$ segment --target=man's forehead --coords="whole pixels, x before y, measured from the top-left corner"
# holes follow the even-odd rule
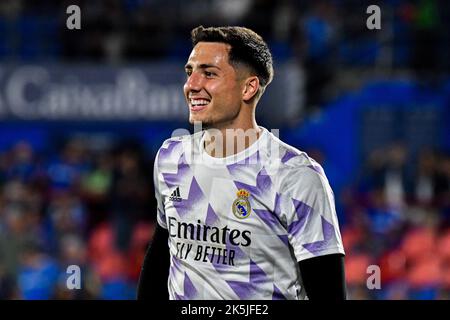
[[[193,49],[188,59],[188,64],[221,64],[228,63],[228,53],[231,46],[225,43],[215,42],[199,42]]]

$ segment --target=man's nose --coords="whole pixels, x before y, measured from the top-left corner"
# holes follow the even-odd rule
[[[186,85],[189,90],[196,91],[200,91],[202,86],[202,81],[201,76],[199,73],[193,72],[189,77],[186,82]]]

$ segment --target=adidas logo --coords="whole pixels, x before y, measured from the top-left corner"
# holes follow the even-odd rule
[[[176,187],[176,188],[172,193],[169,198],[170,201],[174,201],[181,202],[182,200],[181,196],[180,195],[179,187]]]

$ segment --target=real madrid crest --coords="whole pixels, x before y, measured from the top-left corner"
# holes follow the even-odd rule
[[[246,218],[250,215],[251,211],[251,208],[250,203],[248,199],[250,195],[250,192],[244,189],[241,189],[236,193],[238,198],[233,202],[232,209],[234,214],[237,218],[242,219]]]

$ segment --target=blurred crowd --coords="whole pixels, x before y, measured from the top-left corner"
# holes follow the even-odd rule
[[[450,155],[436,150],[422,150],[414,159],[402,143],[395,143],[385,148],[372,151],[356,182],[345,190],[341,196],[347,221],[342,231],[344,245],[347,253],[346,264],[347,281],[350,297],[354,299],[450,299]],[[372,290],[368,289],[368,278],[373,275],[373,270],[367,268],[372,264],[380,268],[379,287],[373,288],[375,278],[371,278]]]
[[[135,289],[146,248],[153,234],[155,218],[153,214],[154,202],[152,179],[152,163],[137,146],[128,143],[103,150],[89,150],[88,145],[79,139],[71,139],[60,150],[43,154],[36,152],[25,140],[14,144],[10,149],[0,153],[0,299],[135,299]],[[80,267],[81,290],[69,290],[67,284],[72,274],[67,268],[72,265]]]

